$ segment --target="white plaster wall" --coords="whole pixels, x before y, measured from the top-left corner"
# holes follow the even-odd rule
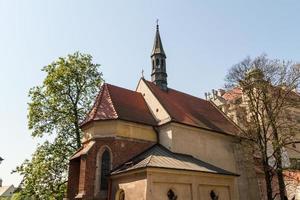
[[[171,119],[168,113],[167,112],[159,102],[155,96],[153,94],[146,84],[143,79],[141,79],[137,87],[136,91],[141,93],[143,96],[152,114],[158,122],[159,124],[164,123],[171,120]]]

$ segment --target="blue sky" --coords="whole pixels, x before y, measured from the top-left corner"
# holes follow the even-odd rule
[[[21,179],[18,175],[9,173],[33,152],[39,140],[32,138],[27,127],[27,96],[29,88],[40,84],[45,76],[40,69],[57,58],[78,51],[91,54],[94,58],[94,62],[102,65],[101,69],[107,82],[134,90],[144,68],[145,78],[150,79],[150,53],[152,48],[155,31],[155,20],[159,18],[161,35],[167,58],[168,81],[170,87],[198,96],[203,97],[203,93],[212,89],[222,87],[224,83],[224,76],[230,67],[247,56],[256,56],[266,52],[269,57],[299,61],[300,39],[299,16],[300,2],[295,0],[261,0],[241,1],[225,0],[221,1],[207,0],[182,1],[176,0],[149,0],[145,1],[137,0],[120,1],[82,0],[28,0],[24,1],[10,0],[0,0],[0,89],[1,93],[0,104],[0,156],[5,159],[0,166],[0,176],[3,180],[5,185],[13,184],[17,185]]]

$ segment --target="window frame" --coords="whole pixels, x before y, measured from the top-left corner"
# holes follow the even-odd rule
[[[101,190],[101,184],[102,160],[103,155],[105,151],[108,151],[109,155],[109,172],[112,168],[112,164],[113,158],[112,152],[109,146],[105,145],[104,145],[100,147],[97,153],[96,163],[95,172],[95,179],[94,196],[96,197],[103,196],[107,196],[107,190]]]

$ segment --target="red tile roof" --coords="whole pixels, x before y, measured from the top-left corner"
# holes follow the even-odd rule
[[[219,132],[236,135],[238,132],[238,128],[222,113],[210,102],[169,88],[168,91],[163,91],[153,83],[145,80],[150,89],[162,105],[167,111],[171,117],[172,121]],[[91,111],[81,125],[81,127],[92,121],[105,120],[111,120],[120,119],[154,126],[158,124],[150,112],[150,111],[143,97],[140,93],[105,83],[101,88],[100,92],[97,97],[94,105]]]
[[[239,131],[236,125],[232,122],[220,111],[209,101],[204,100],[176,90],[170,88],[166,91],[161,90],[160,88],[153,83],[145,80],[146,83],[156,97],[169,114],[173,121],[193,126],[215,131],[229,134],[233,135],[237,135]]]
[[[83,126],[92,121],[105,120],[109,120],[120,119],[150,125],[157,125],[156,121],[150,112],[144,99],[140,93],[123,88],[112,85],[105,83],[101,88],[100,92],[97,97],[94,105],[91,111],[80,125]]]
[[[243,93],[241,88],[237,87],[235,88],[234,88],[225,92],[226,93],[222,95],[223,98],[228,101],[233,100],[242,96]]]

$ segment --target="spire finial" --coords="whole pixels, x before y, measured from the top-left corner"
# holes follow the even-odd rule
[[[159,29],[159,19],[156,19],[156,27],[158,31]]]

